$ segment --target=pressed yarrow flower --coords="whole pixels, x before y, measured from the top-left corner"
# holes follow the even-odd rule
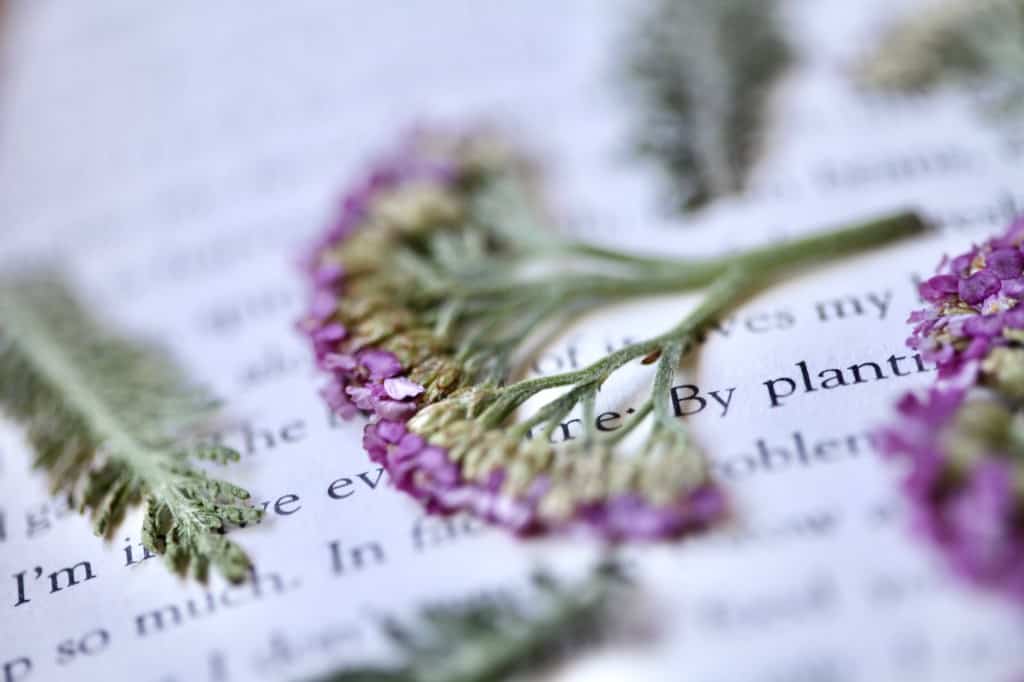
[[[1024,297],[1024,220],[1019,219],[1003,234],[952,259],[944,259],[937,274],[921,283],[919,293],[928,304],[927,308],[913,312],[909,320],[916,325],[907,345],[922,352],[924,358],[938,364],[940,377],[949,377],[965,371],[981,371],[990,380],[997,381],[1014,367],[1006,359],[1014,357],[1024,358],[1024,306],[1018,305]]]
[[[524,534],[583,529],[611,539],[670,537],[708,525],[726,513],[722,494],[708,478],[701,454],[671,410],[668,399],[672,376],[684,353],[696,346],[701,329],[755,288],[793,268],[874,246],[923,229],[915,214],[901,214],[829,233],[735,254],[701,260],[678,260],[621,253],[565,239],[549,226],[532,165],[506,143],[487,133],[451,134],[419,130],[377,164],[342,199],[338,216],[304,263],[312,292],[307,313],[299,322],[328,381],[321,394],[332,410],[342,416],[369,415],[364,441],[370,456],[384,466],[394,483],[434,512],[469,511]],[[707,287],[703,303],[668,332],[629,346],[575,372],[513,382],[516,361],[560,319],[597,309],[613,301]],[[614,434],[597,433],[593,423],[595,397],[603,382],[627,363],[658,363],[651,395]],[[548,436],[574,409],[581,408],[588,431],[579,441],[556,448],[548,444]],[[517,412],[531,397],[551,388],[566,391],[524,421],[516,421]],[[643,424],[650,429],[642,451],[630,457],[619,451],[622,440]]]
[[[910,469],[903,487],[909,500],[913,528],[942,552],[956,573],[979,585],[997,590],[1024,604],[1024,416],[1020,402],[989,389],[933,388],[923,397],[908,393],[899,404],[901,420],[883,433],[883,452],[907,463]]]

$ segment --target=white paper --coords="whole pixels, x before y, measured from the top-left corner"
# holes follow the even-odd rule
[[[232,416],[251,425],[250,439],[234,434],[244,460],[223,473],[269,503],[266,522],[236,535],[260,567],[260,586],[229,589],[216,577],[208,589],[172,577],[157,559],[125,567],[128,538],[138,559],[137,515],[124,523],[122,541],[105,546],[83,519],[48,500],[44,475],[29,471],[26,445],[9,422],[0,434],[0,681],[66,680],[229,681],[295,679],[388,653],[372,623],[376,613],[411,614],[422,602],[516,584],[538,563],[578,573],[597,550],[583,541],[521,543],[469,520],[422,520],[415,504],[390,488],[360,448],[361,422],[329,424],[304,344],[292,328],[305,294],[293,258],[324,224],[344,183],[411,122],[500,120],[544,157],[551,198],[579,237],[642,252],[711,254],[912,206],[940,225],[939,233],[802,273],[753,297],[701,348],[695,366],[676,382],[733,394],[726,414],[716,402],[687,420],[733,498],[737,513],[731,528],[679,544],[629,549],[656,641],[602,650],[563,669],[559,679],[713,682],[1004,681],[1024,672],[1024,618],[1018,610],[951,579],[939,558],[905,532],[897,490],[899,471],[871,450],[865,436],[888,418],[899,394],[932,381],[931,372],[908,371],[906,347],[906,315],[917,305],[913,276],[927,274],[941,257],[1002,228],[1024,203],[1024,137],[981,124],[968,103],[953,97],[888,102],[857,94],[848,81],[848,66],[881,22],[914,2],[826,0],[785,5],[802,56],[775,100],[773,130],[750,197],[721,202],[685,227],[658,212],[659,177],[625,158],[629,114],[615,79],[615,61],[633,3],[572,1],[363,3],[322,0],[147,3],[22,0],[9,7],[0,84],[0,264],[7,270],[58,256],[97,308],[128,329],[161,340],[226,399]],[[654,334],[673,324],[696,299],[688,295],[621,306],[574,326],[538,360],[540,372],[598,358],[605,343]],[[765,382],[800,375],[800,361],[812,372],[876,361],[887,377],[831,390],[796,391],[773,409]],[[96,577],[50,594],[48,574],[87,560]],[[16,575],[24,570],[29,601],[17,605]],[[840,318],[832,300],[848,301]]]

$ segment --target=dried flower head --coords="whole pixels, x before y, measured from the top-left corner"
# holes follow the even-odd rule
[[[908,472],[904,487],[911,504],[915,528],[943,552],[957,573],[981,585],[1002,591],[1024,602],[1024,345],[1024,305],[1024,220],[1016,220],[1005,233],[940,264],[938,274],[920,284],[920,294],[929,307],[912,313],[909,321],[916,325],[908,344],[939,365],[939,379],[924,397],[908,393],[898,404],[900,419],[883,432],[883,452],[906,463]]]
[[[1016,355],[1024,336],[1024,306],[1017,305],[1024,297],[1024,220],[1017,220],[1005,233],[950,260],[944,259],[937,274],[921,283],[919,290],[921,297],[929,304],[927,308],[913,312],[909,320],[916,325],[907,345],[922,352],[923,357],[938,364],[941,377],[949,377],[964,371],[973,372],[981,370],[993,380],[1005,383],[1018,381],[1006,359]],[[1024,385],[1019,385],[1008,390],[1024,392]],[[997,348],[1004,349],[994,356],[990,352]]]

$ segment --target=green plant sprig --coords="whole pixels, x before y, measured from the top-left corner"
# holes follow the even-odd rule
[[[678,489],[697,490],[709,482],[703,455],[671,408],[669,398],[672,378],[683,357],[697,348],[704,329],[752,293],[803,268],[923,232],[927,225],[914,213],[902,213],[840,229],[705,260],[682,259],[674,266],[663,257],[640,265],[619,263],[614,274],[602,274],[585,266],[559,271],[543,270],[516,279],[511,273],[499,284],[484,277],[460,279],[456,271],[435,274],[437,290],[425,299],[455,285],[480,306],[449,317],[444,327],[463,344],[458,356],[475,376],[472,390],[428,407],[411,420],[409,427],[432,443],[457,454],[467,471],[486,470],[485,462],[499,462],[517,472],[509,478],[527,483],[554,466],[585,479],[589,469],[610,468],[603,476],[605,481],[629,481],[651,497],[666,496],[670,480]],[[511,361],[523,350],[530,333],[542,323],[564,321],[565,312],[579,313],[612,301],[653,294],[685,291],[700,287],[706,289],[700,303],[676,325],[660,334],[613,351],[587,367],[563,373],[509,382]],[[641,359],[646,364],[657,363],[654,381],[641,405],[614,431],[598,431],[594,417],[597,394],[611,376],[630,363]],[[546,445],[571,414],[581,409],[585,435],[555,452]],[[615,452],[624,439],[642,426],[649,427],[639,460]],[[564,391],[522,420],[517,413],[535,396],[555,388]],[[581,494],[587,483],[567,481],[557,487],[567,496]],[[555,506],[559,496],[552,492],[547,498]]]
[[[628,583],[617,563],[606,561],[579,584],[563,585],[547,572],[537,572],[532,579],[532,597],[526,601],[514,597],[470,599],[454,605],[435,605],[422,609],[418,622],[409,625],[390,618],[382,623],[386,636],[405,661],[395,666],[349,668],[318,678],[319,682],[499,682],[514,674],[535,671],[563,656],[595,641],[612,622],[612,608]]]
[[[346,417],[362,412],[374,415],[363,442],[371,459],[393,469],[395,484],[431,509],[469,511],[524,535],[587,529],[610,541],[669,538],[706,528],[728,512],[724,496],[704,469],[702,455],[673,415],[667,389],[682,357],[698,347],[706,327],[753,292],[810,266],[921,232],[926,227],[914,213],[902,213],[831,232],[707,258],[614,254],[602,248],[575,243],[558,234],[532,189],[536,186],[510,152],[483,154],[484,139],[453,146],[457,171],[425,186],[411,181],[383,192],[364,213],[348,213],[316,247],[307,267],[315,293],[300,327],[309,335],[317,361],[330,376],[322,394],[332,409]],[[588,368],[551,377],[519,380],[525,362],[564,328],[569,318],[633,298],[705,288],[705,296],[692,314],[666,333],[613,352]],[[583,441],[570,434],[565,417],[581,408],[588,423],[594,414],[598,389],[626,364],[642,358],[645,364],[659,363],[650,395],[612,436],[591,424]],[[618,453],[619,442],[642,425],[651,425],[647,450]],[[518,425],[516,418],[549,388],[560,394]],[[554,439],[533,437],[537,431],[551,435],[561,426],[569,443],[555,447]]]
[[[543,438],[549,438],[571,412],[580,407],[590,413],[599,390],[612,374],[629,363],[640,358],[659,362],[648,399],[620,428],[610,434],[596,434],[593,418],[584,417],[587,430],[583,448],[615,446],[653,414],[653,428],[644,452],[656,451],[656,445],[679,446],[678,453],[693,452],[687,445],[689,440],[679,420],[669,411],[667,398],[672,376],[685,353],[697,346],[700,333],[711,323],[753,291],[786,271],[810,259],[818,262],[876,246],[885,242],[922,231],[926,226],[913,214],[906,214],[733,256],[722,260],[716,268],[719,272],[711,282],[700,304],[671,329],[654,337],[628,345],[579,370],[520,381],[497,389],[478,419],[486,426],[493,429],[509,421],[516,410],[533,397],[550,389],[568,387],[567,392],[544,405],[532,417],[509,426],[512,437],[524,437],[539,425],[544,425]]]
[[[49,472],[53,493],[66,492],[82,511],[90,511],[97,534],[110,539],[130,507],[146,502],[141,540],[148,549],[164,555],[169,566],[179,574],[191,573],[204,582],[212,564],[231,582],[244,581],[252,564],[243,550],[223,534],[227,525],[258,521],[261,512],[245,503],[250,494],[241,487],[210,477],[190,463],[194,458],[224,463],[239,459],[238,453],[223,446],[195,445],[198,428],[209,418],[214,404],[205,393],[189,383],[181,371],[163,353],[116,336],[87,314],[59,278],[52,274],[36,274],[0,284],[0,408],[23,424],[35,454],[34,465]]]
[[[423,311],[424,318],[433,321],[437,335],[458,340],[456,358],[477,375],[477,383],[504,383],[530,334],[545,325],[613,303],[657,294],[678,293],[708,287],[732,270],[742,270],[760,283],[805,263],[825,261],[919,232],[924,226],[915,214],[901,213],[840,230],[725,255],[701,259],[652,256],[622,253],[559,237],[543,225],[525,187],[513,178],[499,176],[478,190],[463,231],[440,233],[416,249],[405,248],[389,276],[402,282],[391,289],[412,309]],[[493,255],[485,250],[488,240],[504,245]]]

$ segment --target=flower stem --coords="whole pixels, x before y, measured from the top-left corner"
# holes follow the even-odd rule
[[[557,399],[528,421],[516,426],[516,430],[523,433],[537,424],[568,413],[579,400],[595,392],[612,373],[634,359],[654,353],[667,353],[678,359],[691,347],[697,332],[748,294],[756,285],[766,282],[787,269],[852,253],[923,231],[926,224],[914,213],[902,213],[849,227],[761,248],[735,255],[698,263],[688,262],[683,271],[630,280],[592,276],[577,281],[587,285],[580,289],[592,295],[606,286],[610,293],[653,293],[670,291],[709,281],[711,285],[700,305],[676,325],[662,334],[615,351],[587,367],[575,371],[524,380],[504,388],[497,400],[484,411],[480,418],[489,427],[497,426],[528,399],[545,390],[565,386],[575,386],[568,394]],[[664,361],[658,374],[665,378]],[[660,421],[666,420],[654,404]],[[564,289],[561,295],[570,296]]]
[[[663,349],[669,343],[676,342],[683,346],[689,345],[690,337],[745,293],[752,280],[751,274],[736,268],[728,271],[712,285],[703,302],[677,325],[663,334],[641,342],[635,343],[613,352],[587,367],[576,371],[526,380],[508,386],[502,391],[503,395],[481,415],[482,422],[489,426],[496,426],[524,402],[541,391],[567,385],[577,385],[567,396],[580,397],[592,388],[596,390],[613,372],[634,359]],[[553,414],[563,408],[559,399],[550,406]],[[539,422],[532,420],[525,423],[531,425]]]

